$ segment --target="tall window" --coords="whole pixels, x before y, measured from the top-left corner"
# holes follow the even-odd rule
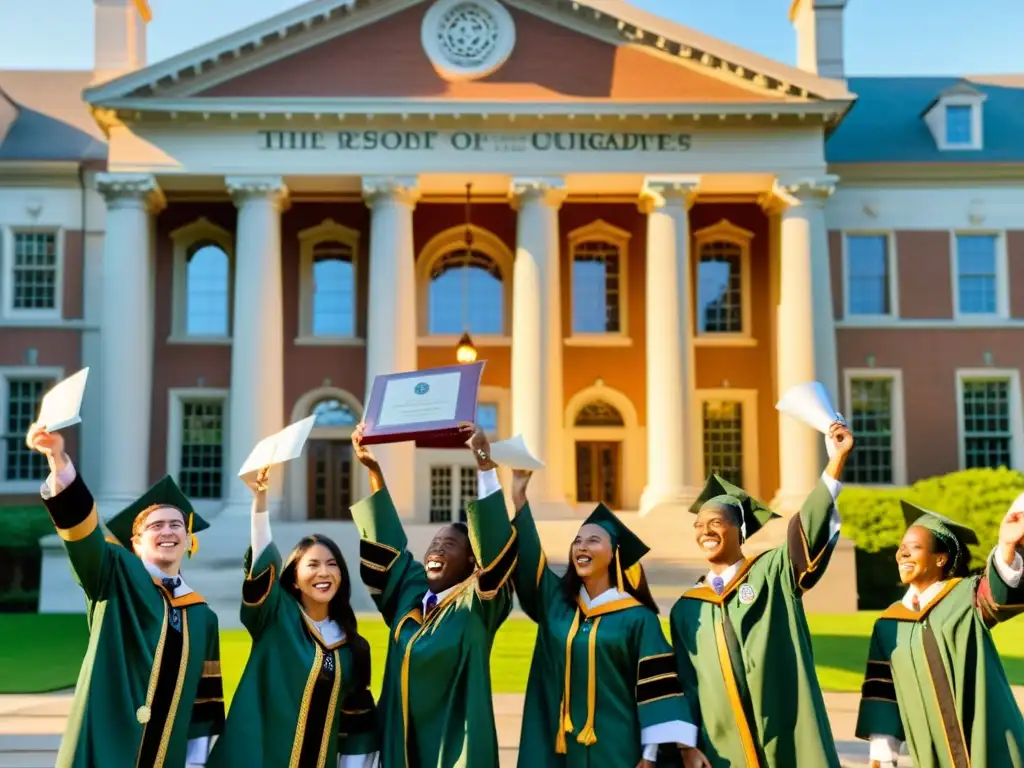
[[[894,482],[893,383],[892,378],[850,378],[850,423],[857,440],[856,450],[851,453],[845,469],[845,479],[849,482],[863,484],[890,484]]]
[[[29,481],[44,478],[48,472],[46,459],[42,454],[28,448],[25,443],[25,436],[30,426],[36,418],[43,395],[56,383],[50,379],[21,379],[11,378],[6,382],[7,388],[6,412],[4,416],[5,468],[4,479],[8,481]]]
[[[716,224],[698,231],[694,235],[697,255],[696,322],[698,334],[710,337],[719,336],[746,336],[750,334],[750,299],[749,252],[753,233],[736,226],[725,219]]]
[[[488,255],[475,251],[468,253],[463,249],[457,249],[446,254],[434,262],[430,276],[429,293],[429,333],[437,335],[457,335],[468,329],[473,335],[499,335],[503,333],[504,293],[501,273],[497,263]]]
[[[178,482],[186,496],[195,499],[221,499],[224,473],[224,432],[225,402],[221,400],[205,400],[187,400],[182,403],[181,454]]]
[[[477,422],[487,435],[491,437],[497,435],[498,429],[498,407],[496,403],[491,403],[483,402],[478,404],[477,409]]]
[[[313,292],[312,331],[314,336],[354,337],[355,333],[355,284],[354,257],[352,245],[338,241],[323,241],[313,246]]]
[[[973,143],[973,107],[969,105],[946,105],[945,109],[946,115],[946,143],[952,145],[969,145]]]
[[[1013,467],[1013,438],[1010,379],[966,379],[961,382],[962,389],[963,417],[962,432],[964,443],[965,468],[993,467]]]
[[[573,248],[572,299],[572,309],[573,333],[621,333],[621,300],[620,277],[622,253],[619,246],[610,242],[591,240],[576,243]]]
[[[58,308],[57,284],[58,267],[56,233],[16,232],[13,239],[13,250],[12,269],[10,277],[12,282],[11,306],[12,310],[54,310]]]
[[[743,441],[744,419],[743,406],[741,402],[725,400],[708,400],[703,403],[703,447],[705,475],[717,474],[739,487],[744,487],[744,460]]]
[[[958,308],[960,315],[989,315],[998,313],[998,292],[997,239],[995,235],[970,235],[956,235],[956,249]]]
[[[888,250],[888,238],[884,235],[848,235],[846,241],[847,291],[847,314],[853,316],[868,316],[889,315],[891,311],[890,280]]]
[[[186,301],[186,333],[191,336],[228,336],[230,321],[230,274],[229,257],[220,246],[210,243],[202,243],[195,246],[188,255]]]

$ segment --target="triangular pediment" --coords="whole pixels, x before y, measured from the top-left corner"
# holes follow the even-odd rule
[[[85,92],[89,103],[100,108],[179,111],[253,108],[262,110],[276,103],[286,112],[301,103],[315,110],[326,104],[400,105],[429,103],[437,107],[483,103],[570,105],[584,113],[587,105],[622,104],[741,106],[748,111],[794,107],[809,111],[842,110],[853,98],[842,82],[824,79],[767,59],[640,10],[623,0],[475,0],[511,22],[513,42],[499,65],[482,75],[452,73],[439,64],[436,42],[438,18],[459,36],[454,45],[472,49],[481,36],[473,18],[455,18],[469,3],[450,0],[313,0],[279,16]],[[508,36],[507,22],[493,34]],[[451,12],[439,15],[437,5],[445,6]],[[474,50],[456,52],[472,56]]]

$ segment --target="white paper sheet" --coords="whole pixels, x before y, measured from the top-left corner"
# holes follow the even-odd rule
[[[545,464],[531,453],[522,435],[517,435],[508,439],[490,444],[491,458],[496,464],[514,469],[536,471],[544,468]]]
[[[239,477],[245,477],[255,473],[265,467],[269,467],[293,460],[301,456],[305,444],[312,430],[316,417],[313,415],[291,425],[277,433],[262,440],[255,446],[239,471]]]
[[[448,372],[396,379],[389,379],[386,385],[379,414],[375,426],[381,428],[455,419],[457,412],[459,391],[462,375],[457,372]]]
[[[794,386],[787,391],[776,405],[777,410],[793,417],[823,434],[827,435],[832,424],[838,421],[844,423],[844,419],[834,408],[826,388],[819,382],[810,382]]]
[[[55,385],[43,398],[36,424],[50,432],[55,432],[81,422],[80,411],[82,401],[88,378],[89,368],[85,368]]]

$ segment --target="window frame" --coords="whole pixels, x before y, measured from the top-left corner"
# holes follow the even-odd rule
[[[223,402],[222,433],[225,439],[223,448],[225,459],[222,469],[222,496],[218,499],[193,499],[193,504],[206,502],[219,505],[229,498],[229,483],[232,479],[232,474],[229,470],[230,424],[230,390],[225,388],[185,387],[183,388],[169,388],[168,393],[168,406],[166,473],[172,476],[177,484],[180,475],[183,432],[182,426],[184,406],[187,402],[204,402],[219,401]]]
[[[692,238],[692,287],[691,292],[692,302],[693,342],[695,346],[755,346],[758,340],[753,337],[752,320],[752,282],[750,273],[751,253],[751,243],[755,236],[752,232],[734,224],[724,218],[717,222],[694,232]],[[698,311],[700,265],[703,246],[715,242],[731,243],[740,247],[740,269],[741,331],[725,333],[700,331]]]
[[[230,232],[204,217],[200,217],[174,230],[169,234],[173,247],[173,269],[171,334],[167,340],[167,344],[229,345],[232,339],[233,323],[235,268],[234,238]],[[227,334],[195,335],[187,333],[188,263],[192,249],[201,243],[210,243],[221,248],[228,257],[228,279]]]
[[[567,299],[569,306],[569,333],[564,340],[567,346],[627,346],[631,344],[629,324],[629,267],[632,233],[613,225],[602,219],[597,219],[570,232],[566,237],[567,250],[569,258],[569,289]],[[590,242],[606,243],[617,247],[619,252],[619,305],[618,309],[619,331],[583,332],[576,331],[574,325],[574,267],[577,247]]]
[[[365,344],[365,338],[360,332],[360,307],[361,245],[361,232],[328,218],[321,223],[298,232],[298,238],[300,247],[299,270],[298,335],[294,343],[303,346],[360,346]],[[316,246],[329,241],[340,242],[349,247],[352,253],[353,304],[353,332],[352,336],[334,335],[317,335],[313,334],[314,260]]]
[[[52,226],[13,225],[4,228],[2,247],[0,247],[0,262],[2,266],[0,277],[3,293],[2,317],[6,319],[15,320],[62,320],[64,310],[65,245],[66,233],[64,228],[56,225]],[[15,259],[15,239],[17,234],[49,234],[54,236],[55,244],[55,307],[47,309],[26,309],[14,307],[15,289],[14,273]]]
[[[898,257],[896,233],[892,230],[866,230],[847,230],[842,232],[842,246],[841,250],[843,291],[843,321],[854,324],[860,323],[869,324],[880,322],[890,322],[900,318],[899,300]],[[881,314],[852,314],[850,310],[851,304],[851,278],[849,248],[849,239],[857,237],[886,237],[886,248],[887,290],[889,294],[889,312]]]
[[[694,429],[691,438],[692,464],[698,471],[697,476],[703,479],[707,476],[704,461],[703,409],[705,402],[719,400],[736,402],[740,403],[744,414],[743,433],[742,437],[744,490],[756,497],[761,497],[759,449],[758,410],[759,392],[755,389],[710,388],[694,390],[693,402],[693,423],[701,425],[701,430]]]
[[[982,108],[985,98],[982,94],[951,94],[940,98],[939,103],[935,106],[941,109],[939,125],[940,129],[937,142],[939,149],[944,151],[967,150],[979,150],[983,148],[983,123]],[[969,142],[948,142],[948,118],[947,107],[957,107],[969,107],[971,111],[971,137]]]
[[[885,487],[904,486],[908,484],[906,445],[906,421],[902,370],[897,368],[845,368],[843,372],[843,413],[846,419],[852,423],[852,384],[854,380],[871,379],[887,380],[891,382],[891,406],[890,421],[892,429],[891,451],[892,483],[888,484],[867,483],[857,485],[861,487]]]
[[[57,384],[65,378],[65,368],[53,366],[42,367],[32,366],[0,366],[0,424],[5,425],[8,413],[10,392],[9,384],[13,380],[38,380],[51,379]],[[46,477],[26,481],[6,479],[6,450],[1,450],[0,455],[0,494],[37,494]],[[0,436],[7,437],[5,429],[0,431]]]
[[[966,324],[989,324],[994,320],[1008,320],[1010,315],[1008,257],[1006,243],[1006,234],[1004,230],[981,229],[974,230],[957,229],[950,231],[950,242],[951,288],[954,320]],[[959,282],[959,238],[974,236],[993,237],[995,244],[995,274],[996,312],[983,314],[977,313],[962,314],[960,307]]]
[[[1012,465],[1011,469],[1019,470],[1024,464],[1024,418],[1022,408],[1020,377],[1020,369],[1006,368],[958,368],[955,373],[955,391],[956,401],[958,470],[966,469],[966,445],[964,389],[965,382],[980,381],[1007,381],[1009,385],[1009,394]]]

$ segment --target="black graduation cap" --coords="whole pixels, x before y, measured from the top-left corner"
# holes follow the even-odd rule
[[[193,535],[209,528],[209,523],[196,513],[192,505],[171,476],[167,475],[156,483],[145,493],[134,502],[106,522],[107,529],[124,546],[130,548],[134,525],[139,515],[156,507],[168,507],[177,509],[183,513],[191,539],[188,549],[189,556],[198,549],[198,543]]]
[[[902,511],[908,528],[913,526],[922,527],[936,533],[956,538],[963,545],[977,545],[979,540],[974,530],[965,525],[933,511],[922,508],[905,500],[901,500]]]
[[[624,591],[623,573],[635,589],[639,581],[640,570],[639,566],[640,560],[651,550],[603,503],[598,505],[582,524],[593,524],[599,526],[608,532],[615,550],[616,570],[616,586],[620,592]]]
[[[704,488],[689,510],[697,515],[706,504],[713,504],[738,508],[740,511],[745,530],[745,539],[749,539],[773,519],[781,517],[762,502],[751,496],[747,492],[716,474],[712,474],[708,478]]]

